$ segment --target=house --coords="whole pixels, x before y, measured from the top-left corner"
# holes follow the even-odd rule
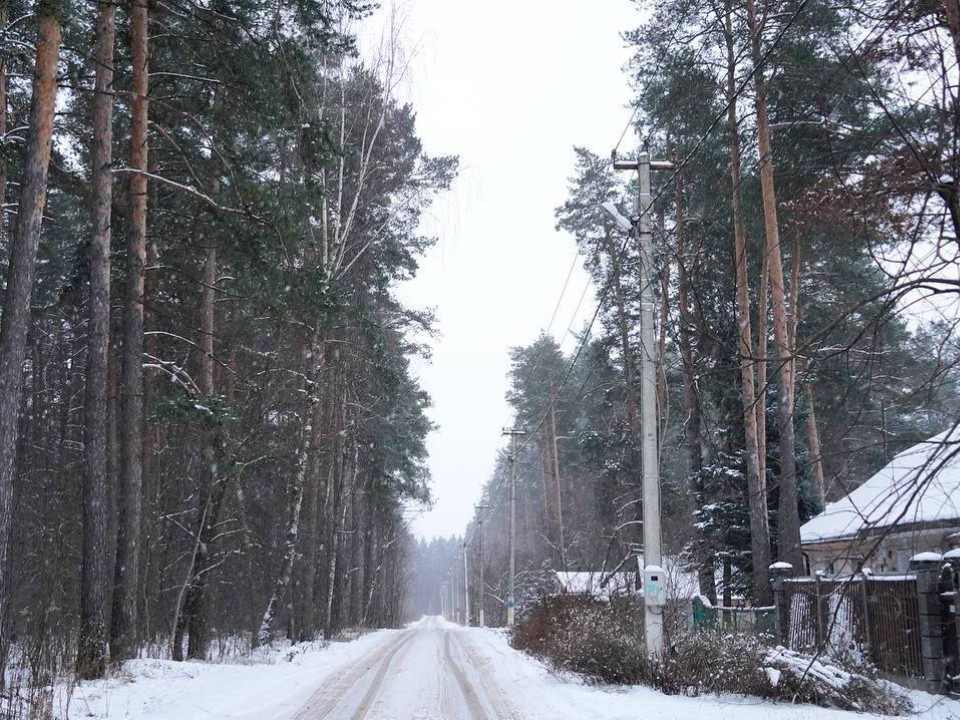
[[[583,571],[556,571],[556,579],[560,594],[587,595],[606,602],[612,598],[633,595],[643,596],[643,592],[638,581],[638,576],[643,565],[643,555],[637,555],[637,571],[620,571],[612,573]],[[667,556],[662,559],[668,596],[672,600],[688,601],[698,594],[697,572],[686,569],[677,557]]]
[[[588,596],[601,601],[608,601],[612,598],[636,594],[636,574],[628,572],[618,572],[612,573],[581,571],[556,571],[556,578],[559,594]]]
[[[902,452],[859,487],[843,498],[826,506],[823,512],[804,524],[800,529],[802,548],[808,563],[807,572],[851,573],[862,566],[876,572],[906,572],[911,556],[921,552],[932,551],[942,553],[960,542],[960,427],[939,434]]]

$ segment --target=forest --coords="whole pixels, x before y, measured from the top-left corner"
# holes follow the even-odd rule
[[[411,548],[404,508],[429,499],[425,444],[429,398],[410,371],[410,360],[425,350],[410,338],[432,328],[432,316],[401,304],[394,289],[417,272],[418,260],[435,239],[421,234],[418,218],[457,175],[457,158],[428,156],[417,133],[414,109],[395,96],[404,68],[390,26],[376,52],[361,60],[354,29],[373,9],[354,0],[81,3],[5,0],[0,5],[0,243],[3,265],[0,377],[0,666],[39,695],[51,691],[42,678],[65,672],[82,679],[102,677],[109,665],[146,653],[154,657],[203,659],[224,651],[225,639],[247,645],[335,636],[346,626],[397,626],[406,593],[405,559]]]
[[[606,149],[571,144],[567,196],[557,198],[554,227],[575,243],[595,293],[593,318],[511,348],[507,425],[526,434],[505,442],[464,536],[415,540],[410,516],[432,501],[426,437],[435,429],[416,365],[429,360],[435,313],[403,302],[401,290],[437,240],[423,222],[459,176],[459,157],[428,153],[403,87],[409,61],[390,11],[377,47],[357,30],[379,8],[366,0],[96,0],[0,0],[0,682],[0,717],[50,705],[58,681],[100,680],[131,658],[213,661],[269,645],[332,639],[448,611],[470,597],[461,621],[506,623],[511,477],[516,477],[517,600],[520,611],[542,597],[558,569],[613,574],[642,556],[640,333],[644,268],[637,242],[603,206],[653,225],[657,428],[665,555],[697,574],[700,593],[712,603],[771,605],[770,564],[781,560],[803,569],[799,526],[905,448],[959,423],[960,9],[954,0],[698,0],[634,1],[636,22],[619,36],[630,50],[628,122],[611,158],[656,158],[651,206],[639,208],[637,176],[616,170]]]
[[[799,526],[829,503],[851,491],[904,448],[956,425],[960,406],[958,391],[958,168],[960,16],[956,3],[876,0],[850,5],[818,0],[671,0],[665,3],[636,2],[638,25],[621,33],[633,56],[626,69],[634,91],[632,115],[612,159],[643,151],[673,167],[654,171],[650,210],[639,209],[636,173],[617,172],[606,152],[574,147],[567,198],[555,208],[556,227],[575,238],[598,297],[594,321],[567,329],[578,336],[572,349],[563,349],[564,334],[546,333],[513,351],[508,398],[514,427],[527,433],[513,450],[506,439],[465,536],[469,587],[485,587],[470,598],[469,617],[476,621],[482,601],[488,625],[506,622],[511,471],[516,470],[516,589],[518,613],[546,595],[557,570],[589,572],[607,580],[617,570],[636,570],[634,557],[642,552],[639,364],[642,261],[636,240],[601,206],[612,203],[632,222],[648,212],[653,226],[658,428],[664,554],[698,575],[701,595],[726,607],[736,598],[770,604],[769,564],[782,560],[803,571]],[[448,575],[463,596],[462,557],[450,559]]]

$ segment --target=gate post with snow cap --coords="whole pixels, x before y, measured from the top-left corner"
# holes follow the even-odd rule
[[[916,578],[922,663],[924,679],[929,684],[928,691],[939,692],[945,676],[945,660],[943,648],[943,637],[941,623],[941,603],[939,591],[939,579],[942,556],[933,552],[924,552],[913,556],[910,561],[910,570],[916,573]]]
[[[790,613],[784,586],[784,580],[793,576],[794,570],[792,563],[779,561],[770,565],[768,569],[774,592],[775,612],[775,617],[778,639],[785,647],[789,647],[789,635]]]
[[[948,675],[956,677],[960,674],[960,548],[954,546],[943,554],[942,560],[944,568],[948,570],[951,576],[950,590],[947,596],[949,610],[952,611],[954,625],[952,635],[954,639],[954,643],[945,643],[945,650]],[[960,537],[960,532],[948,537],[948,542],[953,546]],[[945,597],[945,593],[941,593],[941,598]],[[951,681],[956,684],[956,679]]]

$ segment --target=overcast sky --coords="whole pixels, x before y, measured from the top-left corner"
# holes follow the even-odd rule
[[[460,155],[461,173],[451,193],[435,207],[427,229],[439,237],[416,279],[400,289],[407,303],[436,310],[439,334],[432,342],[432,361],[416,369],[434,404],[429,416],[440,427],[428,440],[435,506],[412,521],[414,532],[425,537],[463,533],[502,443],[500,431],[511,419],[505,399],[510,347],[532,342],[549,324],[577,250],[573,239],[554,230],[553,209],[563,201],[573,164],[572,146],[581,144],[605,156],[613,148],[628,120],[629,85],[621,68],[629,57],[619,33],[637,25],[637,9],[627,0],[409,0],[401,6],[404,44],[415,51],[404,90],[417,111],[419,132],[429,153]],[[593,292],[590,288],[579,310],[575,310],[589,280],[577,261],[551,330],[558,339],[593,313]],[[573,344],[568,334],[563,345],[569,350]]]

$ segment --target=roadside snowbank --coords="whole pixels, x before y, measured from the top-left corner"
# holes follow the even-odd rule
[[[300,708],[312,692],[334,671],[346,663],[355,660],[397,631],[383,630],[367,634],[351,642],[333,642],[326,646],[316,645],[275,648],[243,663],[226,664],[145,659],[128,662],[117,676],[106,680],[79,683],[70,700],[68,713],[62,701],[57,709],[58,718],[80,719],[205,720],[212,718],[238,720],[286,720]]]
[[[478,670],[489,673],[514,708],[516,716],[529,720],[581,720],[586,717],[601,720],[634,720],[638,717],[654,717],[658,720],[728,720],[734,716],[739,720],[862,720],[888,717],[822,708],[811,705],[793,705],[740,696],[701,697],[668,696],[650,688],[638,686],[604,688],[585,684],[575,676],[553,672],[537,660],[510,647],[505,633],[500,630],[462,629],[464,640],[477,651],[476,655],[487,659]],[[907,691],[918,713],[909,717],[925,720],[948,720],[960,718],[960,702],[917,691]]]

